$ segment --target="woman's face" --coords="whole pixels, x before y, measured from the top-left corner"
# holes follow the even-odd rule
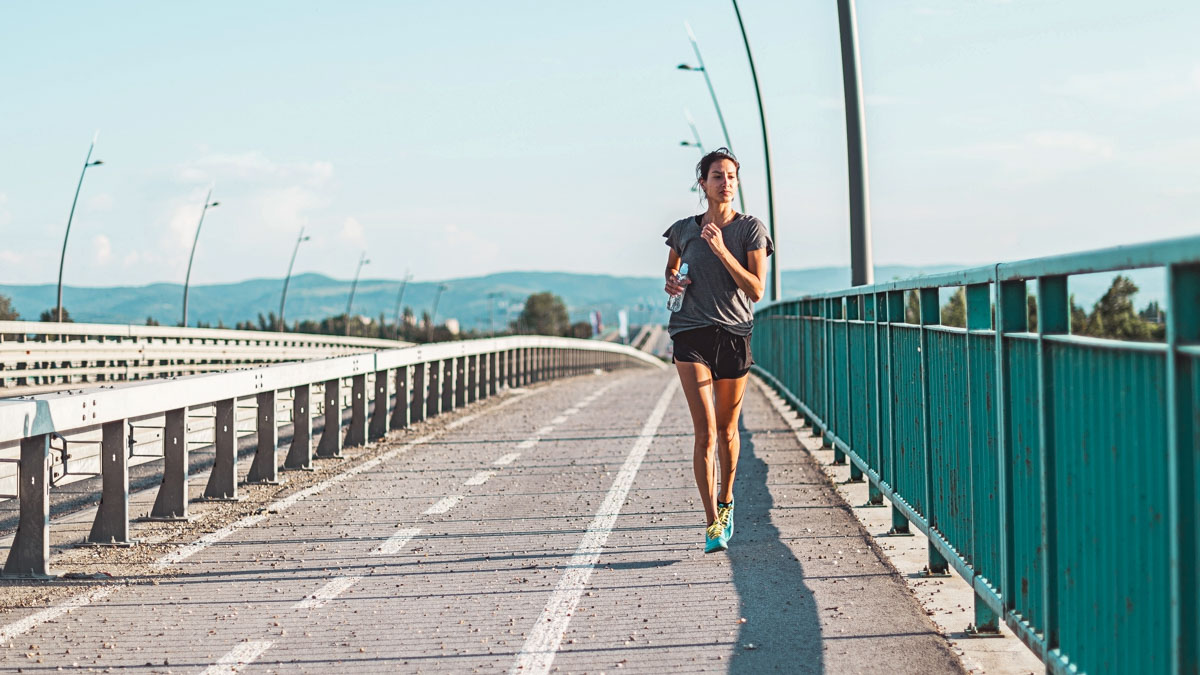
[[[722,159],[712,163],[707,174],[699,183],[710,204],[717,203],[728,203],[732,201],[738,185],[737,168],[733,162],[727,159]]]

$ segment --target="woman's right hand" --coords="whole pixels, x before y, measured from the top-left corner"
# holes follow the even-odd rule
[[[666,277],[666,281],[665,290],[668,295],[677,295],[683,292],[687,285],[691,285],[692,281],[690,278],[684,279],[682,284],[679,282],[674,274],[668,274]]]

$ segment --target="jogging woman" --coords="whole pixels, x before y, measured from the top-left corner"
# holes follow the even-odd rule
[[[736,213],[731,205],[738,186],[739,163],[727,148],[721,148],[705,155],[696,167],[696,179],[707,205],[707,212],[675,222],[664,234],[670,251],[666,268],[666,292],[671,296],[686,290],[680,310],[671,314],[668,329],[674,345],[674,360],[694,425],[694,473],[706,516],[705,553],[726,549],[734,531],[734,484],[740,444],[738,422],[749,370],[753,362],[749,343],[753,324],[752,304],[763,297],[767,270],[766,258],[774,252],[765,224],[752,216]],[[682,263],[688,264],[687,280],[681,285],[674,279]]]

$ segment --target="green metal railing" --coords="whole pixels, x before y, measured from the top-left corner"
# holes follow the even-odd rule
[[[929,572],[945,573],[951,565],[976,591],[975,627],[980,633],[996,632],[1000,618],[1056,673],[1197,673],[1200,638],[1197,544],[1200,534],[1197,476],[1200,429],[1200,236],[1012,263],[879,284],[774,303],[757,311],[753,344],[756,372],[780,392],[833,448],[838,462],[850,458],[852,480],[868,479],[871,503],[892,502],[894,533],[907,533],[910,522],[929,537]],[[1166,342],[1148,344],[1070,335],[1069,275],[1162,267],[1166,277]],[[965,286],[966,328],[940,325],[939,288]],[[919,322],[905,322],[905,293],[919,295]],[[1027,299],[1031,284],[1037,288],[1036,331],[1027,325]]]

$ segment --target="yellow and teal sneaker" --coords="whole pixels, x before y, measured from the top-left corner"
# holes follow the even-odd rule
[[[727,549],[727,541],[724,536],[725,524],[719,517],[713,524],[708,526],[706,530],[706,538],[705,553],[710,553]]]
[[[734,503],[732,500],[728,503],[724,503],[718,502],[717,521],[724,524],[723,538],[727,547],[728,542],[732,537],[734,533]]]

